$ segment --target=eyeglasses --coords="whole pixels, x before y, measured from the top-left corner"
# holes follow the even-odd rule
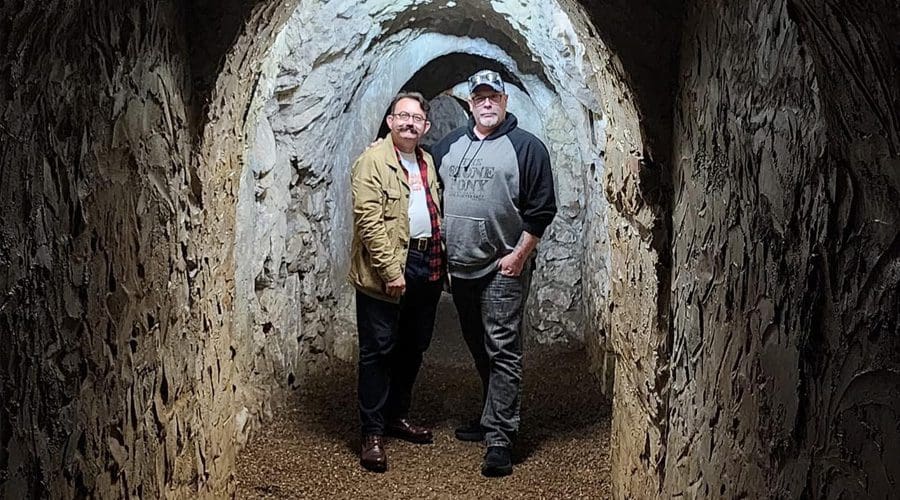
[[[494,104],[499,104],[501,101],[504,94],[498,93],[483,95],[475,95],[471,96],[472,102],[476,105],[483,105],[486,101],[490,100]]]
[[[411,119],[417,124],[420,124],[426,121],[426,117],[418,114],[412,114],[405,112],[396,113],[392,114],[393,117],[402,121],[407,121]]]

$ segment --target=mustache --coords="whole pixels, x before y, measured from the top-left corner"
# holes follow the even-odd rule
[[[418,133],[418,130],[414,125],[410,124],[408,125],[402,125],[399,129],[400,132],[403,132],[408,131]]]

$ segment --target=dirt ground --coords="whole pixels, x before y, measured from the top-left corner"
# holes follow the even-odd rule
[[[479,384],[467,350],[463,343],[452,304],[445,296],[441,303],[433,342],[426,358],[415,389],[411,420],[434,429],[435,443],[428,445],[417,445],[394,439],[387,439],[389,470],[381,475],[365,471],[358,463],[359,435],[356,399],[356,366],[351,364],[338,365],[329,374],[309,379],[267,427],[258,432],[240,456],[236,476],[238,498],[610,498],[609,459],[610,403],[600,393],[598,383],[588,372],[584,350],[531,345],[526,349],[524,393],[520,435],[514,451],[514,474],[504,478],[483,478],[479,470],[484,451],[482,444],[457,441],[452,434],[455,426],[479,414]]]

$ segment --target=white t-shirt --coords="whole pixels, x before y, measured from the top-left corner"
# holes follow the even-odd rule
[[[408,210],[409,216],[410,238],[431,238],[431,220],[427,204],[426,192],[425,191],[426,187],[422,180],[418,162],[414,153],[409,153],[399,152],[401,163],[408,174],[408,181],[410,188],[410,193]]]

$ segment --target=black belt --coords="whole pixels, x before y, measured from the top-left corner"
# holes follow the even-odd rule
[[[410,239],[410,249],[415,249],[423,252],[428,249],[429,249],[433,241],[433,238],[418,238],[416,239]]]

